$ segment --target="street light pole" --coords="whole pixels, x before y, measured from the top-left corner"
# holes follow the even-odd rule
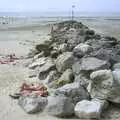
[[[75,5],[72,5],[72,20],[74,20],[74,11]]]

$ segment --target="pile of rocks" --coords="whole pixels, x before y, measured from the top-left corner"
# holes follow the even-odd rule
[[[60,117],[69,117],[75,114],[78,117],[87,119],[92,118],[99,119],[104,109],[108,107],[109,103],[115,103],[120,104],[120,72],[120,42],[116,39],[112,37],[98,35],[94,31],[90,29],[86,26],[79,22],[75,21],[66,21],[54,25],[51,31],[51,38],[50,40],[36,46],[36,51],[37,55],[34,56],[33,61],[29,66],[32,72],[31,71],[30,77],[33,77],[37,76],[39,78],[40,82],[45,83],[48,87],[50,96],[47,99],[45,110],[49,115]],[[39,103],[44,102],[43,98],[34,97],[36,102],[35,103],[31,102],[31,104],[36,104],[31,106],[27,106],[22,103],[25,99],[29,99],[33,100],[33,97],[31,98],[25,96],[24,98],[20,99],[20,103],[24,109],[29,109],[34,108],[33,112],[26,110],[29,113],[33,113],[40,110]]]

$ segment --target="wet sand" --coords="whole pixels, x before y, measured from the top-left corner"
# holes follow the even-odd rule
[[[14,92],[18,90],[19,86],[26,80],[27,81],[32,81],[28,79],[27,76],[28,69],[23,66],[23,62],[24,64],[25,60],[19,60],[16,66],[10,65],[0,65],[0,120],[64,120],[62,119],[56,118],[48,116],[45,114],[29,115],[27,114],[17,105],[17,101],[10,98],[9,95],[9,94]],[[49,39],[50,36],[49,35],[51,28],[51,26],[50,25],[30,24],[29,25],[9,26],[2,26],[0,29],[0,54],[6,55],[8,54],[15,53],[17,57],[24,56],[26,56],[31,48],[35,46],[35,44],[42,42],[45,40]],[[120,38],[119,34],[118,33],[118,27],[120,28],[120,26],[117,26],[117,27],[106,24],[102,24],[93,22],[83,22],[85,23],[90,27],[94,29],[99,33],[101,32],[101,34],[104,33],[109,35],[109,34],[118,38]],[[76,118],[72,118],[74,119],[68,119],[71,120],[76,120]],[[112,27],[107,27],[105,26],[110,26]],[[31,80],[34,81],[34,80],[35,79]]]

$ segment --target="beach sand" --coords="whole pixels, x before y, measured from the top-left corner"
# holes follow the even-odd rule
[[[28,81],[27,76],[28,69],[23,66],[23,63],[26,61],[24,60],[18,60],[17,63],[18,64],[14,66],[10,64],[8,65],[0,65],[0,120],[64,120],[62,119],[56,118],[48,116],[45,114],[44,113],[35,115],[29,115],[24,112],[18,105],[16,100],[11,99],[9,96],[10,93],[13,93],[17,91],[19,87],[25,80]],[[26,25],[23,24],[19,25],[10,25],[0,26],[0,55],[5,55],[13,53],[15,53],[17,57],[24,56],[25,56],[28,54],[29,50],[35,46],[35,44],[42,42],[50,38],[49,34],[51,29],[51,25],[47,24],[48,25],[36,24],[28,24]],[[118,34],[120,30],[120,25],[116,27],[111,25],[98,23],[94,22],[83,22],[85,21],[82,22],[86,24],[91,28],[92,28],[97,31],[97,32],[102,34],[104,33],[107,35],[111,35],[117,37],[119,40],[120,36],[119,34]],[[72,118],[74,119],[68,119],[71,120],[76,120],[76,118]],[[116,117],[118,117],[119,119],[120,115]],[[109,28],[107,27],[105,26],[109,26]]]

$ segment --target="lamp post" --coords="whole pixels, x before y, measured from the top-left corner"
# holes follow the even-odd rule
[[[74,11],[75,5],[72,5],[72,20],[74,20]]]

